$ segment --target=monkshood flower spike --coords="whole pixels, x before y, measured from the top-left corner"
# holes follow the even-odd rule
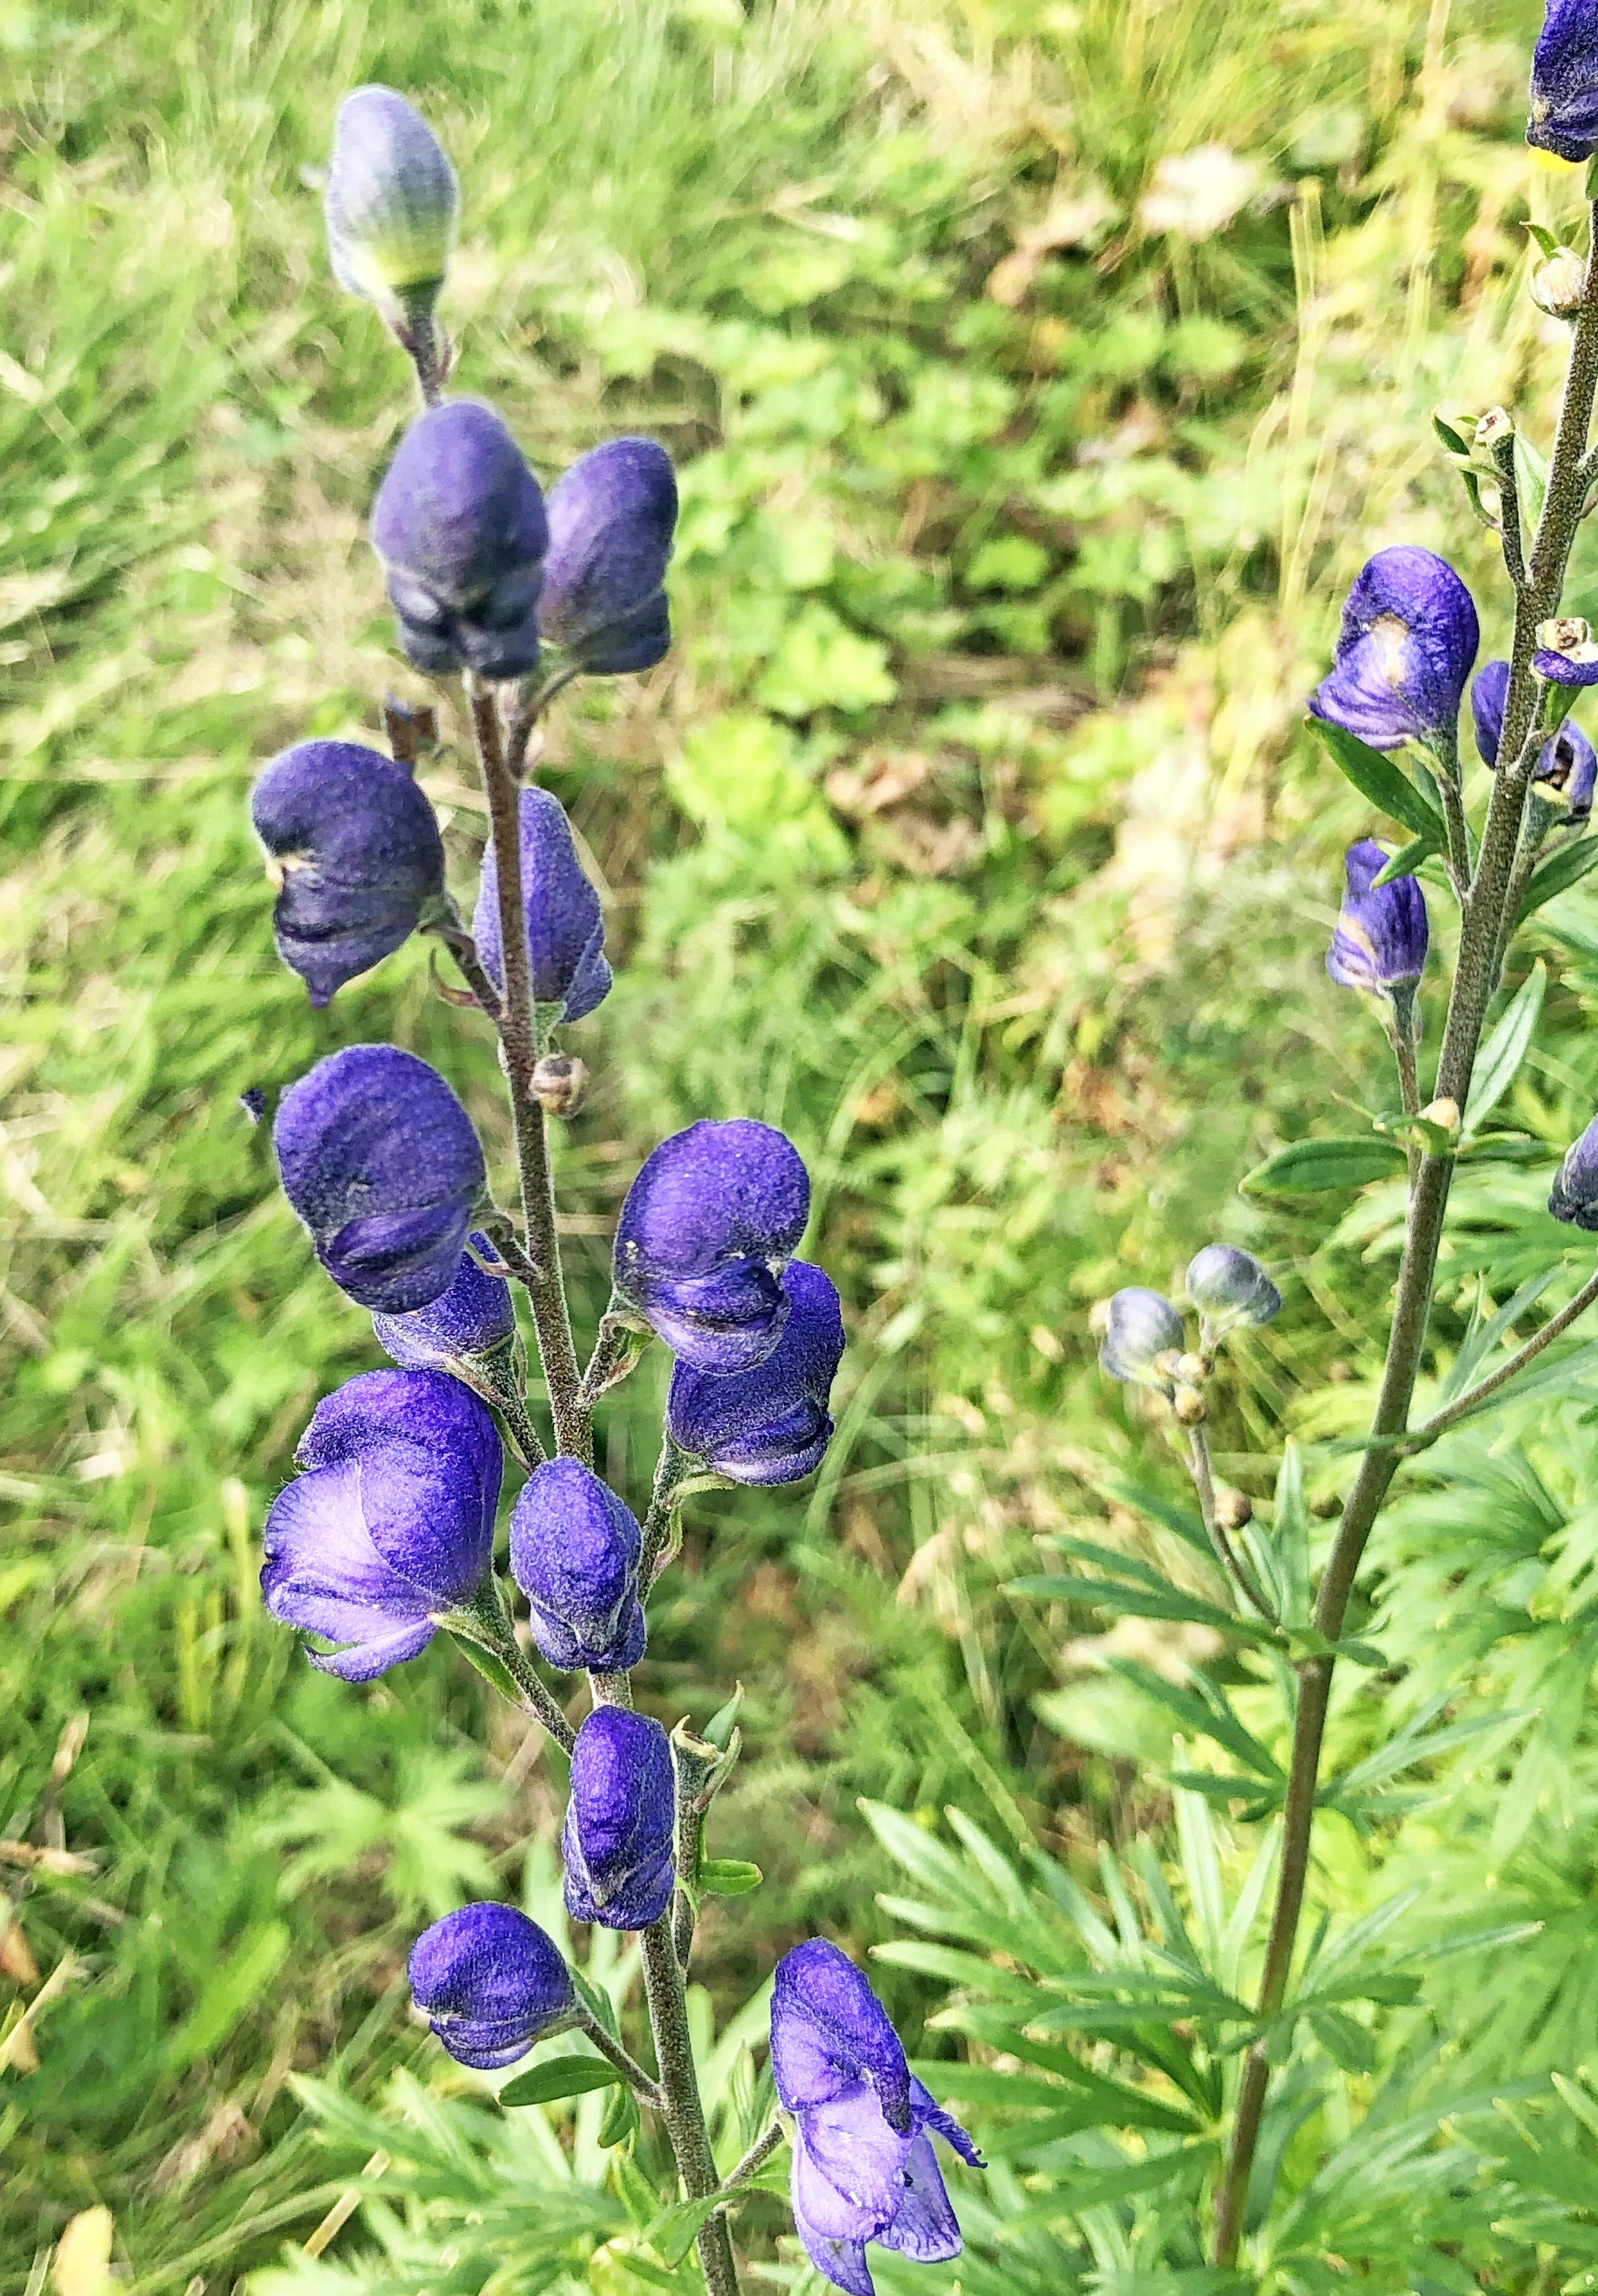
[[[1589,1232],[1598,1231],[1598,1116],[1566,1153],[1548,1200],[1548,1210],[1554,1218]]]
[[[319,1404],[295,1456],[307,1472],[280,1492],[268,1513],[261,1586],[268,1612],[286,1623],[347,1647],[326,1654],[310,1652],[312,1665],[351,1681],[367,1681],[424,1649],[436,1631],[436,1616],[468,1605],[489,1573],[504,1456],[498,1432],[485,1405],[462,1384],[440,1373],[392,1370],[359,1374]]]
[[[339,105],[325,201],[329,253],[335,276],[347,291],[376,305],[386,319],[413,327],[431,315],[453,250],[459,190],[454,170],[429,126],[405,99],[391,88],[374,84],[356,89]]]
[[[628,1931],[647,1929],[666,1911],[674,1884],[675,1780],[669,1739],[659,1723],[628,1709],[603,1704],[591,1711],[580,1727],[572,1759],[571,1793],[562,1839],[565,1904],[572,1917]]]
[[[673,1369],[666,1410],[666,1431],[674,1444],[705,1472],[737,1484],[771,1485],[800,1480],[820,1464],[835,1429],[827,1404],[845,1342],[838,1294],[820,1269],[794,1259],[781,1278],[789,1312],[776,1347],[762,1364],[746,1372],[722,1375],[703,1373],[680,1359]]]
[[[586,672],[601,675],[640,671],[659,661],[671,646],[671,627],[663,579],[671,554],[678,511],[677,484],[670,457],[655,440],[629,437],[608,441],[584,456],[560,478],[548,496],[549,544],[540,615],[541,632]]]
[[[572,1978],[559,1950],[546,1932],[515,1907],[498,1902],[477,1902],[462,1906],[434,1923],[417,1939],[408,1957],[408,1974],[416,2006],[426,2015],[432,2033],[457,2061],[475,2070],[498,2070],[514,2062],[538,2041],[572,2025],[580,2014]]]
[[[539,660],[538,603],[548,529],[541,492],[505,422],[493,409],[476,400],[460,398],[428,409],[408,430],[377,496],[370,528],[407,653],[416,668],[437,674],[469,669],[492,679],[508,680],[531,672]]]
[[[854,2296],[876,2296],[864,2247],[872,2241],[918,2261],[947,2261],[960,2253],[961,2239],[930,2139],[934,2130],[972,2168],[985,2165],[968,2136],[910,2072],[902,2046],[865,1978],[836,1947],[817,1938],[791,1949],[777,1969],[771,2013],[771,2065],[780,2103],[795,2120],[791,2193],[795,2223],[809,2258],[831,2284]]]
[[[252,824],[268,856],[279,890],[273,919],[277,949],[284,963],[307,982],[313,1007],[325,1007],[341,987],[398,948],[444,893],[444,849],[431,804],[409,775],[374,750],[354,743],[315,740],[296,745],[270,761],[254,785],[251,803]]]
[[[472,1215],[486,1186],[482,1152],[471,1120],[446,1081],[420,1058],[389,1045],[361,1045],[342,1048],[320,1062],[285,1093],[276,1115],[274,1143],[284,1193],[310,1234],[319,1261],[336,1283],[358,1305],[390,1316],[408,1313],[435,1301],[455,1280]]]
[[[1378,750],[1392,750],[1413,739],[1447,760],[1453,755],[1462,695],[1479,646],[1479,621],[1470,594],[1446,562],[1425,548],[1401,545],[1375,554],[1358,576],[1345,603],[1333,668],[1308,704],[1314,716],[1342,727]]]
[[[624,1503],[581,1461],[564,1456],[538,1466],[518,1496],[510,1526],[510,1565],[513,1577],[529,1600],[531,1638],[547,1662],[559,1669],[624,1673],[638,1662],[646,1649],[647,1629],[638,1591],[642,1540],[639,1524]]]
[[[604,929],[598,896],[578,859],[568,819],[558,800],[546,789],[530,786],[520,793],[520,837],[523,883],[534,998],[549,1021],[577,1021],[594,1010],[610,990],[614,975],[604,953]],[[503,992],[504,979],[495,850],[491,839],[482,857],[479,894],[473,927],[478,956],[493,984]]]
[[[1188,1296],[1201,1316],[1204,1344],[1208,1347],[1236,1328],[1262,1325],[1274,1318],[1281,1308],[1281,1294],[1254,1255],[1232,1246],[1215,1242],[1203,1248],[1190,1263],[1185,1279]]]
[[[1327,972],[1337,984],[1377,995],[1412,986],[1422,973],[1429,947],[1429,922],[1423,892],[1413,876],[1401,876],[1380,887],[1374,883],[1389,858],[1374,841],[1363,840],[1348,849],[1346,857],[1346,892],[1326,960]]]
[[[1598,752],[1582,729],[1567,718],[1548,738],[1533,773],[1539,796],[1561,808],[1570,824],[1581,824],[1590,817],[1598,781]],[[1472,682],[1470,699],[1477,745],[1485,764],[1495,767],[1509,683],[1510,665],[1503,660],[1486,663]]]
[[[753,1119],[703,1120],[668,1138],[646,1160],[625,1201],[616,1231],[614,1267],[614,1294],[622,1309],[660,1335],[680,1358],[696,1369],[720,1374],[750,1370],[773,1351],[789,1311],[779,1273],[800,1241],[809,1215],[810,1184],[803,1161],[786,1135]]]
[[[1174,1389],[1174,1371],[1162,1358],[1182,1354],[1185,1345],[1185,1332],[1181,1316],[1165,1296],[1147,1287],[1133,1286],[1117,1291],[1108,1302],[1099,1356],[1100,1366],[1109,1376],[1124,1383],[1149,1386],[1169,1396]]]
[[[1526,142],[1569,161],[1582,161],[1598,153],[1598,18],[1590,0],[1553,0],[1535,50],[1530,81],[1530,110]]]

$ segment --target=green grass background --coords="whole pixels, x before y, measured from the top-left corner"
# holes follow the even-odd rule
[[[866,1794],[935,1828],[951,1805],[1071,1865],[1143,1831],[1166,1838],[1171,1723],[1101,1669],[1100,1619],[1006,1596],[1051,1529],[1134,1539],[1104,1480],[1137,1461],[1174,1489],[1173,1468],[1091,1360],[1092,1299],[1126,1281],[1170,1282],[1213,1234],[1251,1244],[1283,1267],[1289,1307],[1247,1352],[1216,1432],[1231,1478],[1264,1496],[1282,1427],[1337,1433],[1369,1397],[1391,1270],[1391,1204],[1327,1242],[1324,1218],[1260,1211],[1235,1193],[1240,1173],[1278,1144],[1381,1105],[1382,1046],[1323,978],[1341,845],[1373,824],[1299,730],[1344,584],[1371,547],[1401,538],[1446,547],[1481,602],[1487,647],[1501,649],[1508,604],[1425,420],[1512,399],[1545,426],[1562,363],[1561,334],[1525,294],[1526,217],[1573,227],[1578,174],[1520,144],[1533,10],[1493,0],[0,0],[0,1833],[94,1854],[93,1876],[42,1874],[20,1904],[0,2041],[39,1988],[31,2046],[0,2072],[0,2291],[36,2296],[67,2219],[97,2203],[139,2293],[219,2288],[305,2241],[342,2184],[312,2142],[293,2077],[328,2072],[371,2100],[399,2063],[441,2083],[441,2060],[407,2021],[402,1957],[416,1927],[463,1896],[519,1888],[549,1847],[561,1781],[448,1654],[434,1652],[364,1692],[312,1676],[256,1587],[259,1521],[316,1399],[375,1357],[366,1319],[333,1295],[276,1192],[239,1098],[339,1045],[391,1035],[448,1069],[507,1171],[494,1064],[482,1032],[432,996],[415,945],[316,1015],[276,962],[244,794],[277,748],[310,733],[371,735],[383,690],[423,691],[392,649],[363,519],[409,403],[402,362],[325,271],[316,176],[338,93],[367,78],[424,105],[465,191],[445,314],[465,388],[493,397],[548,479],[609,432],[645,428],[680,457],[679,642],[646,680],[580,689],[550,735],[546,776],[571,807],[605,894],[618,985],[575,1038],[596,1089],[559,1147],[572,1280],[585,1332],[603,1304],[608,1224],[637,1161],[661,1134],[696,1116],[748,1112],[793,1133],[818,1179],[813,1250],[840,1282],[851,1349],[839,1387],[840,1438],[813,1487],[696,1505],[639,1683],[656,1712],[704,1721],[737,1678],[748,1750],[712,1847],[762,1865],[764,1886],[707,1916],[696,1976],[733,2010],[795,1937],[820,1929],[861,1952],[895,1931]],[[1429,1664],[1547,1724],[1530,1772],[1498,1747],[1454,1783],[1448,1816],[1364,1841],[1330,1828],[1322,1884],[1355,1910],[1413,1859],[1452,1903],[1513,1891],[1561,1922],[1536,1964],[1547,1982],[1511,2006],[1435,1996],[1498,2077],[1594,2049],[1584,1564],[1560,1574],[1553,1528],[1431,1583],[1417,1533],[1395,1714]],[[1586,1048],[1598,907],[1557,904],[1547,1044],[1517,1086],[1517,1119],[1554,1147],[1590,1115],[1598,1058]],[[645,1488],[664,1365],[651,1359],[606,1411],[603,1463],[636,1499]],[[469,888],[485,825],[467,765],[451,746],[428,768],[456,882]],[[1497,1644],[1439,1644],[1437,1605],[1475,1583],[1511,1621]],[[1534,1186],[1470,1216],[1547,1257]],[[1523,2239],[1502,2284],[1559,2286],[1577,2251]],[[1559,1527],[1579,1517],[1590,1442],[1551,1476]],[[908,2030],[939,1992],[891,1964],[881,1978]],[[1220,213],[1161,163],[1207,152]],[[87,1739],[58,1792],[49,1769],[64,1726],[88,1715]],[[1169,1637],[1115,1629],[1115,1651],[1169,1663]],[[1466,1242],[1445,1271],[1458,1296],[1483,1261]]]

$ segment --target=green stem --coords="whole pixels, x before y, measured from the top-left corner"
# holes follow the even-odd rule
[[[735,2193],[753,2177],[783,2140],[784,2129],[780,2120],[774,2120],[735,2166],[721,2181],[720,2191],[728,2194]]]
[[[591,1420],[579,1400],[581,1380],[564,1286],[545,1116],[532,1092],[531,1080],[539,1053],[523,883],[518,784],[507,767],[495,691],[474,679],[467,682],[479,767],[488,802],[494,851],[504,987],[498,1029],[512,1108],[523,1218],[536,1278],[529,1287],[540,1355],[549,1395],[557,1451],[592,1464]]]
[[[1439,1060],[1437,1093],[1464,1108],[1488,1004],[1497,980],[1499,944],[1533,765],[1541,745],[1534,732],[1537,682],[1530,670],[1537,626],[1556,610],[1586,491],[1583,463],[1598,381],[1598,207],[1594,207],[1582,308],[1575,332],[1543,509],[1517,608],[1500,760],[1494,785],[1473,882],[1462,906],[1460,949]],[[1301,1662],[1292,1754],[1284,1810],[1282,1858],[1259,1997],[1260,2019],[1274,2021],[1285,2000],[1307,1880],[1320,1761],[1335,1660],[1322,1655]],[[1371,1432],[1377,1438],[1404,1434],[1422,1354],[1453,1168],[1452,1157],[1423,1154],[1413,1194],[1388,1345]],[[1339,1640],[1361,1557],[1400,1460],[1396,1449],[1380,1444],[1363,1454],[1319,1590],[1313,1623],[1327,1643]],[[1269,2082],[1268,2038],[1263,2033],[1246,2054],[1240,2076],[1231,2147],[1216,2202],[1215,2251],[1217,2266],[1235,2266]]]
[[[1481,1404],[1507,1384],[1577,1320],[1598,1299],[1598,1274],[1594,1274],[1570,1301],[1487,1377],[1413,1431],[1405,1448],[1418,1448],[1431,1442],[1461,1420],[1473,1413]]]
[[[1217,1515],[1212,1465],[1207,1435],[1202,1426],[1195,1425],[1190,1431],[1190,1469],[1199,1502],[1201,1514],[1210,1542],[1240,1610],[1245,1603],[1270,1624],[1279,1624],[1277,1614],[1232,1545]]]
[[[641,1937],[644,1975],[665,2119],[679,2170],[688,2199],[706,2199],[721,2188],[698,2087],[688,2019],[684,1981],[673,1939],[671,1906]],[[698,2253],[709,2296],[738,2296],[738,2283],[729,2229],[720,2211],[708,2219],[697,2236]]]

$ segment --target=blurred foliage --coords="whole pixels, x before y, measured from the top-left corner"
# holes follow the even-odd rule
[[[696,1115],[750,1112],[783,1123],[818,1177],[811,1245],[844,1288],[840,1438],[809,1492],[702,1502],[659,1601],[641,1689],[667,1721],[747,1685],[746,1752],[712,1849],[759,1860],[767,1879],[707,1915],[694,1995],[728,2159],[762,2103],[759,1990],[782,1946],[814,1928],[861,1953],[996,2164],[957,2193],[970,2243],[959,2267],[886,2262],[893,2290],[1202,2292],[1200,2200],[1256,1972],[1282,1715],[1270,1660],[1193,1625],[1015,1596],[1040,1539],[1082,1539],[1198,1587],[1167,1512],[1181,1476],[1158,1431],[1100,1381],[1089,1303],[1123,1280],[1170,1283],[1215,1233],[1263,1251],[1281,1274],[1282,1320],[1242,1349],[1217,1423],[1221,1470],[1317,1553],[1369,1406],[1402,1206],[1381,1186],[1333,1209],[1260,1205],[1235,1183],[1283,1142],[1348,1131],[1390,1091],[1382,1046],[1320,971],[1339,853],[1372,819],[1297,729],[1344,583],[1372,546],[1445,546],[1501,651],[1508,599],[1426,414],[1506,401],[1545,433],[1564,332],[1524,295],[1528,218],[1569,231],[1580,178],[1520,144],[1533,10],[1520,0],[470,0],[403,13],[225,0],[62,13],[1,0],[0,810],[12,859],[0,942],[0,2291],[39,2296],[54,2241],[94,2208],[139,2293],[230,2286],[502,2292],[693,2284],[657,2243],[668,2190],[650,2144],[601,2146],[604,2099],[502,2115],[408,2026],[402,1956],[419,1922],[465,1894],[507,1891],[545,1916],[559,1767],[440,1649],[358,1693],[313,1675],[260,1614],[259,1521],[317,1396],[375,1359],[366,1319],[332,1296],[271,1183],[270,1159],[239,1106],[337,1044],[391,1035],[446,1067],[507,1163],[491,1047],[432,998],[415,946],[315,1015],[272,954],[243,802],[252,771],[305,733],[371,734],[383,688],[420,690],[391,650],[361,519],[408,402],[402,363],[325,274],[316,175],[339,90],[381,78],[423,102],[466,193],[462,247],[445,305],[465,387],[495,398],[548,478],[596,438],[645,428],[682,468],[677,644],[651,679],[577,690],[543,769],[568,800],[607,903],[616,993],[576,1037],[598,1086],[560,1155],[574,1295],[586,1330],[602,1306],[610,1218],[641,1153]],[[1377,1535],[1359,1628],[1383,1666],[1341,1669],[1317,1859],[1314,2005],[1282,2036],[1258,2212],[1270,2285],[1583,2287],[1598,2262],[1594,1737],[1587,1721],[1597,1464],[1580,1390],[1507,1411],[1440,1446]],[[1570,892],[1538,914],[1542,1033],[1500,1110],[1549,1160],[1598,1096],[1598,899]],[[1547,1164],[1483,1167],[1461,1184],[1444,1265],[1435,1374],[1445,1379],[1481,1301],[1494,1307],[1570,1240],[1542,1214]],[[636,1496],[647,1477],[665,1366],[651,1358],[607,1407],[603,1464]],[[457,883],[485,827],[453,747],[430,764]],[[740,2237],[791,2283],[796,2254],[779,2205],[756,2196]],[[1305,1504],[1276,1489],[1284,1433],[1297,1435]],[[1580,545],[1570,603],[1598,603],[1598,558]],[[637,2019],[625,1963],[588,1965]]]

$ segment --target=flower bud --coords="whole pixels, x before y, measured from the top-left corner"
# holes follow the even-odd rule
[[[359,1045],[342,1048],[317,1064],[284,1094],[276,1114],[274,1143],[284,1193],[312,1238],[318,1260],[338,1285],[359,1305],[387,1316],[426,1308],[449,1288],[457,1275],[470,1219],[486,1185],[482,1152],[470,1119],[445,1080],[424,1061],[391,1045]]]
[[[1213,1360],[1208,1356],[1189,1351],[1179,1355],[1173,1368],[1174,1376],[1179,1380],[1196,1384],[1208,1378],[1214,1371]]]
[[[448,1914],[417,1938],[408,1958],[408,1973],[416,2005],[426,2015],[432,2033],[455,2060],[475,2070],[496,2070],[515,2062],[538,2040],[569,2027],[577,2019],[578,2006],[570,1972],[549,1935],[517,1909],[503,1903],[478,1901]]]
[[[1241,1529],[1253,1520],[1252,1503],[1246,1494],[1233,1488],[1224,1487],[1216,1492],[1215,1505],[1215,1519],[1222,1529],[1230,1532]]]
[[[1330,975],[1337,983],[1378,995],[1421,978],[1429,947],[1429,923],[1423,892],[1413,876],[1401,876],[1378,888],[1373,882],[1386,866],[1388,857],[1371,840],[1349,848],[1346,858],[1347,890],[1325,964]]]
[[[614,975],[604,954],[604,929],[598,896],[578,859],[568,820],[559,800],[545,788],[527,787],[520,792],[519,809],[522,876],[534,1002],[546,1009],[546,1021],[576,1021],[592,1011],[609,991]],[[496,988],[505,990],[495,848],[491,838],[482,856],[479,897],[472,924],[479,958]]]
[[[589,674],[614,674],[647,669],[664,656],[671,639],[667,603],[662,585],[679,510],[676,482],[670,457],[655,440],[624,437],[607,442],[584,456],[558,480],[548,498],[549,544],[540,614],[541,632]]]
[[[1511,664],[1505,660],[1495,660],[1484,664],[1471,683],[1470,702],[1476,745],[1483,762],[1491,768],[1495,767],[1511,676]]]
[[[542,495],[507,427],[493,409],[476,400],[459,398],[429,408],[408,428],[376,496],[371,529],[406,652],[416,668],[441,675],[468,668],[491,679],[514,679],[532,671],[539,660],[537,610],[548,530]]]
[[[1598,1117],[1594,1119],[1566,1154],[1548,1200],[1548,1209],[1553,1218],[1590,1232],[1598,1231]]]
[[[1436,1098],[1420,1111],[1421,1120],[1432,1123],[1452,1136],[1457,1136],[1462,1127],[1462,1113],[1457,1101],[1446,1095]]]
[[[1598,645],[1592,641],[1588,623],[1579,617],[1560,617],[1543,622],[1536,630],[1537,650],[1532,657],[1532,668],[1536,676],[1565,688],[1598,685]]]
[[[379,1343],[396,1363],[411,1369],[437,1369],[475,1384],[470,1374],[483,1359],[498,1357],[515,1342],[517,1329],[507,1269],[496,1275],[479,1264],[471,1250],[463,1250],[453,1282],[433,1302],[406,1315],[374,1315],[374,1332]],[[469,1242],[485,1259],[494,1260],[492,1249],[485,1236],[474,1233]]]
[[[518,1496],[509,1529],[511,1573],[530,1603],[532,1638],[548,1663],[560,1669],[623,1673],[637,1664],[647,1646],[646,1622],[637,1590],[642,1538],[638,1521],[621,1499],[581,1461],[562,1456],[537,1466]]]
[[[1111,1297],[1099,1357],[1101,1369],[1119,1382],[1153,1387],[1169,1397],[1173,1389],[1174,1360],[1185,1350],[1185,1335],[1181,1317],[1168,1299],[1149,1288],[1133,1286],[1120,1290]]]
[[[310,1653],[312,1665],[351,1681],[369,1680],[424,1649],[435,1631],[434,1614],[466,1603],[489,1572],[503,1462],[499,1437],[486,1406],[465,1387],[438,1372],[395,1370],[364,1374],[350,1381],[319,1405],[294,1456],[309,1472],[280,1492],[268,1513],[261,1585],[268,1611],[284,1622],[348,1646],[329,1654]]]
[[[1398,545],[1376,553],[1356,578],[1345,604],[1333,669],[1309,701],[1312,715],[1346,729],[1377,750],[1393,750],[1409,740],[1447,746],[1454,739],[1461,699],[1479,644],[1479,622],[1471,596],[1453,570],[1437,555],[1419,546]]]
[[[1188,1384],[1178,1383],[1171,1398],[1174,1415],[1183,1424],[1195,1425],[1202,1423],[1207,1416],[1207,1403],[1200,1390]]]
[[[623,1204],[615,1238],[614,1279],[617,1300],[695,1369],[719,1374],[744,1372],[764,1361],[778,1343],[790,1307],[778,1276],[803,1233],[809,1211],[810,1182],[798,1152],[780,1131],[752,1119],[703,1120],[663,1141],[647,1160]]]
[[[666,1430],[673,1443],[710,1472],[736,1483],[766,1485],[798,1480],[820,1465],[835,1428],[827,1404],[845,1343],[838,1294],[820,1269],[794,1259],[780,1279],[790,1309],[773,1352],[752,1370],[716,1376],[680,1360],[674,1368],[667,1403]]]
[[[605,1704],[590,1711],[580,1728],[571,1761],[571,1797],[563,1833],[565,1905],[572,1917],[620,1930],[646,1930],[667,1909],[674,1882],[675,1782],[670,1743],[659,1722],[627,1709]]]
[[[1278,1314],[1282,1304],[1280,1292],[1255,1256],[1232,1246],[1215,1242],[1203,1248],[1189,1265],[1185,1280],[1188,1296],[1202,1318],[1203,1335],[1207,1347],[1240,1326],[1264,1324]]]
[[[323,1008],[343,984],[399,947],[444,890],[444,853],[429,800],[408,774],[365,745],[316,740],[297,745],[271,760],[253,787],[251,803],[253,825],[274,865],[279,891],[273,915],[276,946],[284,963],[308,982],[312,1007]]]
[[[588,1068],[581,1059],[563,1054],[547,1054],[535,1065],[531,1078],[532,1095],[547,1114],[568,1119],[579,1112],[586,1098],[589,1078]]]
[[[1586,266],[1583,258],[1572,248],[1561,245],[1534,266],[1529,284],[1530,296],[1537,307],[1549,316],[1573,321],[1579,314],[1585,287]]]
[[[1569,823],[1579,824],[1590,818],[1598,776],[1598,755],[1587,735],[1568,718],[1547,737],[1533,772],[1534,783],[1544,801],[1562,809]],[[1511,671],[1507,660],[1493,660],[1484,665],[1472,684],[1470,700],[1478,750],[1486,764],[1495,767],[1500,742]]]
[[[415,324],[430,314],[446,275],[454,241],[459,197],[456,174],[432,132],[409,103],[391,88],[373,85],[356,89],[340,104],[324,203],[330,256],[336,279],[349,292],[375,304],[386,319]]]
[[[1571,162],[1587,160],[1598,152],[1598,25],[1588,0],[1552,0],[1534,53],[1530,82],[1530,109],[1527,142]]]

